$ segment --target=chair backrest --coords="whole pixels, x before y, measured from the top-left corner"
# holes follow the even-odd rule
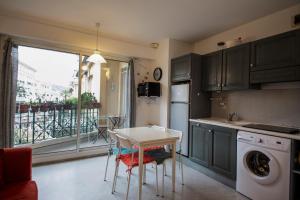
[[[117,135],[116,137],[117,133],[115,131],[108,129],[107,131],[109,135],[109,136],[112,140],[117,141]]]
[[[114,130],[112,129],[117,129],[123,127],[124,124],[126,120],[126,116],[108,116],[107,119],[108,117],[107,124],[108,128]]]
[[[116,146],[118,149],[120,145],[119,144],[118,139],[116,135],[117,133],[115,131],[108,129],[107,128],[107,132],[109,137],[110,142],[109,140],[109,148],[111,149],[114,144],[114,141]]]
[[[121,148],[125,148],[124,147],[130,150],[134,149],[133,148],[133,145],[127,138],[123,137],[118,134],[116,134],[119,145],[120,144],[119,148],[119,152],[118,156],[122,151],[121,152]],[[131,151],[131,164],[129,165],[132,165],[134,160],[134,151]]]
[[[97,124],[98,123],[97,125],[107,125],[108,118],[106,117],[108,116],[99,116],[97,122],[98,120]]]
[[[176,147],[177,151],[181,151],[181,147],[182,139],[183,134],[182,131],[180,131],[172,129],[167,129],[167,132],[173,135],[175,135],[179,137],[179,138],[176,143]]]
[[[123,137],[118,134],[116,134],[117,139],[120,145],[120,147],[124,147],[130,149],[131,149],[133,145],[132,144],[127,138]]]
[[[164,127],[159,126],[155,125],[154,125],[150,127],[157,130],[166,131],[166,128]]]

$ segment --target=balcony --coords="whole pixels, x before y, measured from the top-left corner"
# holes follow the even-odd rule
[[[14,142],[15,146],[23,145],[48,144],[35,150],[40,153],[62,150],[70,150],[76,145],[77,137],[77,106],[68,104],[55,104],[44,104],[34,105],[20,104],[16,107],[14,131],[15,131],[15,135]],[[107,143],[106,133],[107,125],[107,117],[100,116],[100,103],[94,103],[81,109],[80,120],[80,142],[81,147],[85,147],[98,145],[106,145]]]

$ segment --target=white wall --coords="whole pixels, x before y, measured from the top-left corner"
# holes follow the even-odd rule
[[[232,41],[238,37],[242,37],[246,41],[251,41],[265,37],[288,31],[300,27],[292,27],[292,16],[300,13],[300,4],[281,11],[272,14],[248,23],[226,31],[215,35],[203,40],[199,41],[194,44],[194,53],[205,54],[219,49],[218,48],[217,43],[221,41]]]
[[[68,27],[64,27],[61,25],[57,25],[46,23],[39,21],[35,21],[22,18],[4,16],[0,14],[0,33],[12,35],[22,37],[29,39],[39,40],[56,44],[60,45],[64,45],[73,46],[82,49],[86,49],[92,51],[95,47],[96,38],[94,34],[88,33],[83,31],[81,32],[75,30]],[[108,38],[100,37],[100,50],[105,53],[131,57],[139,57],[153,59],[155,55],[155,50],[147,46],[139,45],[135,44],[112,39]]]
[[[150,99],[145,97],[137,97],[137,94],[136,96],[136,126],[143,126],[152,124],[156,124],[156,125],[160,124],[160,115],[159,117],[160,109],[160,98],[154,98]],[[155,67],[155,62],[154,60],[146,59],[142,59],[140,58],[135,60],[135,78],[136,88],[138,84],[139,83],[148,81],[155,82],[153,78],[153,71]]]

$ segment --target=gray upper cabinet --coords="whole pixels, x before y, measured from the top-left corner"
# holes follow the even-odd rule
[[[224,51],[219,51],[209,54],[205,55],[203,59],[203,66],[204,70],[203,77],[203,90],[208,91],[231,90],[240,90],[249,88],[249,77],[250,55],[250,44],[245,44],[223,50]]]
[[[203,69],[203,78],[202,76],[203,84],[203,90],[206,91],[216,91],[221,90],[222,78],[222,51],[216,51],[218,52],[211,53],[204,56],[203,57],[202,61]]]
[[[206,91],[233,90],[241,90],[259,86],[259,84],[266,83],[275,83],[293,81],[300,81],[300,29],[269,37],[264,39],[258,40],[248,44],[244,44],[234,47],[211,53],[203,56],[203,66],[204,70],[203,77],[203,85],[202,89]]]
[[[190,80],[191,76],[191,56],[189,55],[185,55],[171,60],[171,81],[174,82],[178,82],[183,81]]]
[[[293,31],[281,34],[264,39],[256,41],[252,43],[252,52],[251,67],[251,71],[263,70],[270,69],[286,67],[294,66],[300,64],[300,58],[299,60],[300,55],[299,36],[299,31]]]
[[[300,81],[300,31],[296,30],[259,40],[252,43],[251,54],[251,61],[250,84],[273,83],[293,81]]]
[[[248,89],[249,87],[249,78],[250,56],[250,44],[248,43],[246,44],[245,44],[230,48],[223,51],[223,57],[222,84],[222,90],[237,90]]]

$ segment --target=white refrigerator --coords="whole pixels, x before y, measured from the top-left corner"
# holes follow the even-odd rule
[[[171,88],[171,97],[170,118],[170,128],[173,129],[178,130],[183,132],[182,145],[182,150],[181,154],[185,156],[188,156],[188,136],[189,106],[189,88],[190,88],[189,84],[180,84],[178,85],[172,85]]]

